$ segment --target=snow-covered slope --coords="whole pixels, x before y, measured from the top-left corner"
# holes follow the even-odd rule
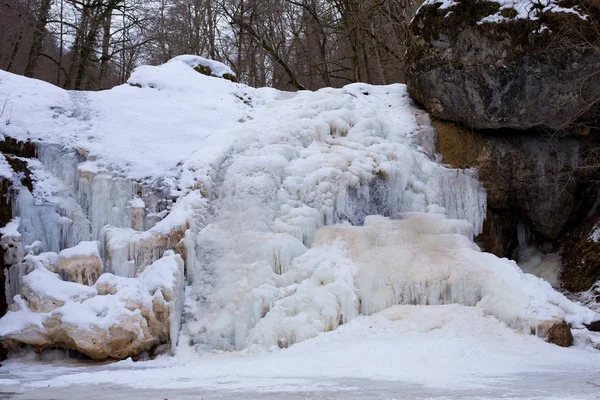
[[[473,171],[452,170],[436,163],[427,148],[428,118],[412,105],[403,85],[377,86],[355,84],[339,89],[292,93],[253,88],[200,74],[184,62],[176,59],[159,67],[138,67],[128,84],[101,93],[67,92],[45,83],[0,72],[0,91],[9,94],[10,120],[0,126],[3,135],[39,142],[40,161],[28,162],[35,178],[33,195],[22,188],[16,207],[25,246],[41,240],[32,252],[49,251],[55,253],[83,241],[98,241],[106,273],[94,285],[125,281],[108,273],[128,278],[127,284],[81,296],[63,298],[50,311],[37,309],[17,295],[12,311],[0,321],[1,334],[11,339],[38,345],[45,340],[55,342],[56,327],[68,322],[70,339],[77,343],[78,309],[105,311],[111,303],[115,326],[136,307],[126,288],[137,287],[146,308],[152,308],[158,282],[148,286],[145,278],[165,264],[178,279],[164,283],[162,307],[170,310],[167,327],[173,344],[181,322],[180,347],[200,350],[284,347],[337,328],[362,314],[373,314],[394,305],[434,305],[456,303],[477,307],[519,331],[544,334],[551,325],[564,319],[578,327],[597,318],[597,314],[566,299],[541,280],[521,272],[513,262],[480,252],[472,240],[481,231],[486,208],[485,194]],[[35,272],[50,267],[32,256],[10,272],[13,294],[19,293],[19,282],[31,274],[57,279],[55,274]],[[153,342],[144,326],[159,318],[151,313],[135,317],[145,344]],[[185,260],[185,308],[180,290],[179,260]],[[94,329],[114,329],[104,318]],[[37,342],[19,336],[22,329]],[[80,322],[88,328],[93,317]]]

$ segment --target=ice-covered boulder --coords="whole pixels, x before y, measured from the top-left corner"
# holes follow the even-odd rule
[[[72,301],[80,302],[96,295],[97,291],[93,288],[88,287],[78,283],[64,281],[56,274],[44,268],[36,268],[23,277],[20,294],[31,311],[41,313],[48,313],[53,311],[62,306],[67,302]]]
[[[600,118],[600,75],[600,53],[597,48],[600,41],[600,3],[596,1],[548,0],[539,1],[527,0],[508,1],[504,0],[427,0],[421,7],[411,25],[412,33],[409,39],[407,58],[407,87],[412,98],[423,105],[434,117],[459,123],[472,129],[494,129],[503,128],[520,129],[541,128],[565,134],[585,134],[598,125]]]
[[[66,275],[70,281],[90,286],[94,284],[103,271],[103,266],[98,249],[98,243],[95,241],[85,241],[80,243],[76,246],[59,252],[59,259],[58,270]]]
[[[79,283],[62,281],[58,275],[41,266],[24,276],[22,294],[16,296],[11,310],[0,321],[0,340],[8,346],[14,346],[24,342],[38,348],[59,347],[76,350],[95,359],[136,357],[147,351],[171,349],[176,345],[183,305],[184,272],[182,257],[168,250],[164,256],[146,268],[138,278],[119,277],[111,274],[103,274],[92,287]]]

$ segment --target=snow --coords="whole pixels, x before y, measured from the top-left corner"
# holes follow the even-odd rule
[[[11,179],[13,175],[13,171],[5,156],[1,153],[0,154],[0,178],[9,179]]]
[[[28,286],[32,292],[41,297],[55,299],[64,302],[74,301],[78,302],[96,295],[97,291],[91,287],[72,282],[63,281],[58,274],[53,273],[44,268],[37,268],[23,277],[23,284]]]
[[[485,316],[481,309],[456,305],[437,306],[396,306],[371,316],[361,316],[333,331],[282,350],[266,353],[223,353],[198,356],[191,352],[179,353],[174,358],[135,363],[130,360],[108,365],[70,364],[41,365],[17,359],[7,361],[8,378],[20,381],[19,394],[15,398],[39,399],[48,398],[77,399],[84,395],[91,399],[109,398],[113,399],[200,398],[246,398],[250,399],[309,398],[357,399],[372,398],[440,399],[491,398],[518,399],[591,399],[597,395],[599,353],[578,347],[567,349],[548,344],[532,336],[519,334],[491,316]],[[90,389],[102,387],[102,391]]]
[[[99,92],[69,92],[38,80],[29,80],[0,70],[0,91],[11,94],[9,100],[13,110],[11,124],[0,128],[3,134],[22,140],[28,139],[56,144],[74,149],[83,149],[89,158],[98,158],[94,166],[95,171],[113,171],[125,174],[130,178],[151,180],[159,178],[170,181],[178,174],[177,165],[182,159],[195,165],[195,175],[206,177],[214,161],[241,132],[235,130],[249,114],[251,107],[235,96],[243,97],[253,89],[221,79],[214,79],[200,74],[181,61],[175,61],[156,67],[139,67],[132,75],[129,82],[142,85],[142,88],[126,85]],[[267,94],[271,90],[261,90]]]
[[[28,327],[33,325],[43,330],[43,321],[47,318],[44,314],[33,312],[28,309],[23,299],[19,295],[15,299],[16,311],[10,310],[6,314],[2,319],[2,324],[0,324],[0,336],[8,336],[12,333],[23,333]]]
[[[82,241],[77,245],[73,247],[63,250],[59,254],[60,259],[68,259],[78,257],[90,257],[95,256],[100,257],[98,249],[98,243],[95,241]]]
[[[183,55],[173,58],[168,62],[182,62],[193,68],[200,66],[208,67],[212,72],[213,76],[222,77],[227,74],[235,77],[235,74],[231,68],[222,63],[194,55]]]
[[[596,243],[600,242],[600,227],[597,227],[592,233],[590,236],[590,240]]]
[[[21,235],[18,230],[21,221],[20,217],[15,217],[5,226],[0,228],[0,236],[4,237],[19,238]]]

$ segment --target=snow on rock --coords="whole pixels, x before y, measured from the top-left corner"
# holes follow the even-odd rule
[[[295,260],[289,272],[280,278],[289,285],[281,289],[282,298],[276,301],[272,308],[250,333],[248,342],[268,347],[275,346],[284,347],[334,329],[361,314],[370,315],[396,305],[430,305],[459,304],[477,307],[517,330],[545,337],[551,328],[565,321],[580,327],[598,318],[596,313],[582,306],[572,303],[543,280],[522,272],[515,263],[481,251],[472,241],[472,226],[464,221],[447,219],[444,215],[433,213],[408,214],[404,220],[392,220],[379,216],[368,217],[363,227],[346,224],[322,228],[318,233],[311,249]]]
[[[478,24],[489,23],[494,23],[507,22],[522,19],[526,19],[535,20],[539,19],[539,15],[549,12],[571,13],[576,15],[583,19],[589,18],[580,10],[578,6],[568,7],[561,7],[562,0],[484,0],[492,3],[497,4],[499,8],[497,12],[481,19]],[[421,7],[435,5],[439,5],[439,9],[449,9],[458,4],[457,1],[447,0],[426,0]],[[504,10],[513,10],[515,16],[507,17]]]
[[[22,237],[18,229],[22,220],[18,217],[14,217],[6,226],[0,228],[0,245],[3,251],[3,263],[7,266],[15,265],[21,261],[24,255],[24,247]]]
[[[152,182],[159,180],[166,186],[176,192],[195,186],[210,185],[213,172],[229,146],[240,131],[236,131],[248,117],[252,107],[241,99],[261,92],[265,100],[276,93],[271,89],[255,89],[199,74],[180,60],[155,67],[146,66],[137,68],[129,81],[138,84],[143,88],[125,85],[101,92],[70,92],[38,80],[28,79],[0,70],[0,91],[12,94],[8,97],[14,114],[10,125],[1,127],[3,134],[22,141],[30,140],[75,151],[94,162],[94,175],[103,171],[126,176],[131,179]],[[185,161],[191,167],[184,170],[178,164]],[[47,152],[39,158],[50,157],[53,153]],[[62,160],[53,160],[54,165],[60,165]]]
[[[539,18],[539,15],[549,12],[571,13],[576,15],[583,19],[589,18],[585,14],[581,13],[577,6],[571,7],[564,7],[560,6],[561,0],[541,0],[537,1],[531,0],[489,0],[499,4],[500,7],[498,12],[482,19],[478,24],[489,23],[493,23],[506,22],[518,19],[528,19],[535,20]],[[510,18],[503,16],[503,10],[511,9],[517,12],[514,17]]]
[[[1,153],[0,154],[0,178],[7,179],[11,179],[13,175],[13,171],[5,156]],[[4,140],[3,137],[0,137],[1,140]]]
[[[4,237],[20,238],[22,236],[21,235],[18,230],[20,224],[20,220],[22,220],[18,217],[14,217],[6,226],[0,228],[0,235]]]
[[[592,241],[596,243],[600,242],[600,227],[597,227],[592,233],[589,238]]]
[[[31,311],[42,313],[47,313],[63,306],[66,302],[73,301],[82,301],[96,295],[97,291],[93,288],[79,283],[63,281],[58,274],[49,271],[44,268],[36,268],[23,277],[23,282],[21,290],[21,295],[27,303],[28,307]]]
[[[103,274],[93,287],[73,282],[61,281],[60,276],[42,267],[38,267],[23,277],[22,294],[16,296],[15,303],[0,324],[0,338],[5,344],[26,343],[42,348],[57,346],[77,350],[95,359],[115,358],[119,359],[137,355],[162,345],[167,345],[171,348],[176,344],[182,309],[184,278],[182,258],[171,251],[167,251],[162,258],[151,265],[137,278],[118,277],[111,274]]]
[[[194,55],[182,55],[173,58],[168,62],[182,62],[195,69],[199,67],[209,68],[206,71],[208,75],[223,78],[229,76],[229,80],[233,80],[236,76],[232,69],[224,64],[219,62]],[[201,72],[202,70],[204,74],[204,70],[200,69]]]
[[[90,286],[94,284],[103,271],[103,264],[98,249],[98,242],[94,241],[83,241],[74,247],[63,250],[59,253],[59,264],[58,268],[60,272],[65,274],[70,281]]]
[[[12,305],[15,301],[15,296],[19,295],[22,291],[23,285],[23,277],[36,269],[42,268],[57,273],[59,261],[58,254],[50,252],[45,252],[38,255],[28,254],[24,257],[22,261],[14,264],[5,270],[6,276],[5,292],[7,304]]]

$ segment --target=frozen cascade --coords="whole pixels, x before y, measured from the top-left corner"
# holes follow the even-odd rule
[[[17,209],[25,244],[40,242],[14,273],[36,296],[16,296],[13,308],[0,325],[0,337],[45,347],[65,333],[93,358],[124,357],[168,345],[172,349],[223,350],[284,347],[334,329],[361,314],[371,314],[397,304],[436,304],[459,303],[477,307],[518,330],[543,334],[552,324],[565,320],[576,325],[598,317],[593,312],[568,301],[545,282],[522,272],[513,262],[481,252],[472,240],[482,230],[487,198],[474,170],[453,170],[435,162],[431,123],[411,102],[403,85],[376,86],[354,84],[338,89],[286,93],[267,88],[257,89],[198,74],[186,64],[176,60],[162,66],[137,68],[129,84],[98,93],[74,94],[5,73],[0,85],[13,84],[29,96],[15,99],[16,108],[28,109],[34,116],[19,111],[9,129],[16,136],[28,135],[32,116],[47,122],[56,144],[38,144],[38,160],[29,161],[35,183],[33,193],[19,195]],[[89,342],[87,324],[102,333],[111,328],[140,339],[128,348],[99,352]],[[71,113],[53,111],[51,102],[72,104]],[[87,269],[71,271],[73,260],[86,257]],[[81,283],[64,282],[67,271]],[[47,312],[36,310],[37,304],[52,305]],[[54,258],[65,271],[55,275]],[[105,272],[95,280],[100,259]],[[113,335],[103,335],[102,344],[112,343]],[[96,242],[99,252],[90,252]]]
[[[90,161],[76,151],[52,143],[36,143],[37,159],[25,159],[33,179],[33,193],[16,181],[17,194],[12,198],[13,214],[19,218],[18,229],[21,235],[19,242],[27,249],[26,253],[35,254],[46,252],[56,254],[65,249],[72,248],[85,241],[102,239],[102,228],[108,225],[115,228],[144,231],[151,228],[164,217],[164,212],[170,203],[161,192],[147,185],[109,173],[101,164]],[[31,270],[26,261],[9,269],[7,276],[7,300],[10,305],[14,295],[20,293],[23,276]],[[137,258],[137,253],[122,259],[122,266],[105,270],[130,277],[142,270],[129,267],[132,259]],[[161,258],[164,252],[174,247],[178,243],[167,243],[147,251],[152,255],[143,259],[146,266]],[[62,274],[63,279],[69,280],[69,274]],[[102,254],[106,254],[105,248],[101,248]],[[115,264],[108,262],[109,267]]]
[[[481,252],[472,241],[472,226],[465,221],[447,219],[444,214],[432,213],[410,213],[397,220],[376,216],[367,217],[364,226],[352,226],[347,223],[321,229],[317,235],[313,247],[295,260],[289,272],[281,276],[279,298],[275,300],[269,312],[250,331],[245,346],[256,345],[263,347],[285,347],[333,329],[359,315],[369,315],[396,305],[439,305],[456,303],[480,308],[518,331],[545,336],[549,327],[564,320],[577,326],[598,316],[593,311],[571,302],[542,279],[524,273],[514,262]]]
[[[246,346],[248,336],[255,325],[268,314],[277,300],[286,297],[285,278],[297,259],[307,252],[320,228],[346,221],[360,226],[368,215],[398,216],[402,213],[436,211],[467,220],[472,234],[481,232],[486,206],[485,194],[474,172],[449,169],[433,162],[422,152],[414,151],[415,120],[408,111],[409,121],[384,120],[373,117],[368,109],[361,111],[361,94],[366,90],[375,95],[382,95],[390,89],[351,84],[342,91],[328,90],[298,95],[278,102],[281,112],[302,109],[301,118],[291,118],[269,126],[264,135],[245,137],[232,146],[226,160],[220,167],[211,204],[215,211],[197,237],[196,253],[198,258],[192,284],[187,293],[184,331],[187,341],[203,349],[239,349]],[[319,105],[308,109],[302,108],[311,101]],[[332,329],[338,325],[326,324]]]
[[[20,231],[23,235],[23,244],[30,244],[37,240],[41,241],[40,251],[49,251],[57,253],[63,249],[75,246],[82,241],[99,239],[102,228],[108,225],[125,228],[149,229],[161,219],[160,212],[166,209],[171,200],[165,201],[163,195],[145,185],[140,184],[128,178],[124,178],[103,168],[101,163],[92,162],[76,152],[55,144],[37,143],[38,160],[27,160],[34,179],[34,189],[32,194],[23,187],[14,200],[14,213],[21,218]]]

